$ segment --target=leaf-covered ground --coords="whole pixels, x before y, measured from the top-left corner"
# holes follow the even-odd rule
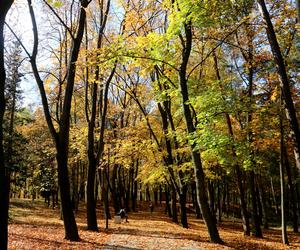
[[[77,214],[77,219],[81,241],[79,242],[71,242],[63,239],[64,235],[64,230],[62,222],[59,218],[59,211],[48,208],[40,201],[32,203],[30,200],[14,200],[11,205],[9,233],[9,249],[97,249],[190,249],[263,249],[267,250],[280,249],[300,249],[300,234],[289,233],[290,246],[288,247],[281,244],[281,234],[280,229],[276,228],[268,230],[264,230],[264,239],[259,239],[252,237],[243,237],[240,223],[227,221],[218,225],[222,239],[227,243],[223,246],[213,244],[208,241],[208,236],[203,221],[189,218],[190,229],[184,229],[179,225],[175,224],[163,214],[163,207],[157,207],[153,213],[146,211],[140,211],[136,213],[129,213],[129,223],[115,224],[112,219],[109,222],[109,229],[105,230],[105,222],[101,213],[98,214],[99,220],[99,233],[86,231],[85,228],[85,219],[84,208],[81,208]]]

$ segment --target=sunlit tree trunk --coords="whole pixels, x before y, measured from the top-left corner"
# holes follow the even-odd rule
[[[74,241],[79,240],[78,230],[73,211],[70,193],[70,187],[68,165],[69,139],[71,109],[74,85],[75,80],[76,66],[83,36],[86,17],[86,9],[90,1],[86,0],[82,0],[80,3],[81,7],[79,12],[79,16],[77,24],[77,29],[75,34],[72,38],[72,45],[70,55],[70,59],[67,70],[66,83],[62,108],[62,111],[59,124],[59,131],[57,132],[53,124],[43,80],[41,79],[37,65],[38,41],[38,31],[34,12],[31,0],[27,0],[33,28],[34,41],[32,55],[28,54],[32,68],[40,93],[45,116],[48,127],[55,143],[57,155],[56,156],[58,168],[58,182],[60,190],[62,212],[65,230],[65,238]],[[51,10],[52,9],[50,5],[45,2]]]
[[[222,244],[223,242],[220,237],[215,221],[211,212],[209,208],[206,190],[207,190],[205,183],[205,175],[203,171],[200,153],[196,147],[196,143],[190,143],[190,147],[192,159],[194,167],[195,178],[197,199],[211,240],[213,242]],[[189,96],[187,84],[187,67],[191,51],[192,45],[192,28],[190,23],[186,23],[184,26],[185,38],[185,43],[182,49],[182,55],[180,67],[178,76],[180,86],[184,117],[185,117],[186,129],[189,135],[193,135],[195,133],[196,129],[194,125],[189,102]]]
[[[287,72],[284,60],[281,51],[271,19],[264,0],[257,0],[259,5],[262,16],[266,24],[266,30],[269,43],[271,47],[272,52],[275,62],[277,65],[277,69],[281,80],[280,83],[285,110],[286,116],[290,126],[290,135],[292,139],[295,159],[297,168],[300,172],[300,135],[299,124],[297,119],[296,112],[290,88],[290,83]],[[297,0],[297,4],[299,1]]]
[[[236,163],[235,165],[234,163],[234,168],[237,180],[237,184],[239,195],[239,200],[241,208],[241,212],[243,224],[243,227],[244,235],[250,236],[250,226],[246,203],[245,200],[245,191],[242,179],[242,172],[240,166]],[[227,127],[228,132],[232,140],[234,141],[235,137],[234,136],[231,119],[229,114],[225,112],[225,116]],[[220,82],[221,80],[221,76],[218,65],[218,61],[217,58],[216,53],[213,54],[214,58],[214,65],[216,73],[217,78]],[[233,145],[231,151],[235,159],[237,159],[236,150],[233,143]],[[225,97],[223,97],[223,98],[225,102]]]
[[[285,190],[284,171],[284,133],[283,126],[282,115],[280,111],[280,118],[279,116],[280,122],[280,160],[279,164],[280,172],[280,181],[281,201],[281,219],[282,241],[283,243],[288,245],[289,244],[288,240],[287,229],[286,217],[285,202]]]

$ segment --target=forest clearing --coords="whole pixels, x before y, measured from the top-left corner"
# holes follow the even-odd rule
[[[15,249],[248,249],[300,249],[300,127],[300,0],[0,0],[0,250]]]
[[[99,214],[98,224],[101,229],[99,232],[91,232],[86,230],[84,214],[82,206],[76,214],[81,241],[77,242],[71,242],[63,239],[63,225],[62,220],[59,220],[59,210],[54,210],[46,206],[43,201],[17,200],[13,200],[11,206],[11,223],[9,229],[9,249],[76,249],[118,249],[122,250],[147,249],[168,249],[172,250],[181,249],[189,250],[237,249],[261,250],[288,249],[300,249],[300,238],[298,234],[289,233],[292,242],[290,246],[284,246],[281,242],[281,234],[280,227],[264,230],[264,239],[243,236],[241,222],[233,222],[229,219],[219,224],[220,235],[226,243],[223,247],[209,242],[209,238],[202,220],[197,219],[189,214],[190,229],[184,229],[177,224],[172,222],[172,218],[167,218],[165,214],[163,205],[158,205],[152,214],[147,207],[146,202],[142,202],[144,211],[135,212],[129,214],[128,223],[115,224],[113,220],[109,220],[109,229],[105,229],[105,222],[103,214]]]

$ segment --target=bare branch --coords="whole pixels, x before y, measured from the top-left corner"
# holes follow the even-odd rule
[[[72,38],[73,40],[74,38],[74,36],[72,32],[65,22],[62,19],[57,13],[51,5],[45,0],[42,1],[47,5],[54,15],[58,18],[61,23],[66,29],[69,33]]]

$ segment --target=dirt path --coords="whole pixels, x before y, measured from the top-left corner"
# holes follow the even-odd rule
[[[187,250],[200,250],[202,249],[196,241],[190,240],[185,239],[172,234],[158,232],[156,231],[144,233],[142,231],[131,229],[124,229],[122,230],[115,230],[115,232],[110,235],[104,245],[104,249],[147,249],[152,250],[163,249],[174,250],[178,249]]]
[[[259,239],[252,237],[244,237],[240,223],[227,221],[218,225],[221,238],[227,243],[223,246],[210,243],[205,225],[202,220],[196,220],[193,216],[189,218],[189,229],[184,229],[179,225],[172,222],[163,212],[163,207],[157,208],[153,214],[149,212],[142,211],[135,213],[129,213],[129,223],[115,224],[113,220],[109,220],[109,230],[104,230],[105,222],[100,211],[98,211],[98,216],[99,232],[91,232],[86,230],[85,210],[82,207],[77,214],[77,222],[80,236],[83,241],[77,242],[71,242],[63,239],[64,235],[63,223],[59,218],[59,211],[46,208],[42,202],[34,202],[17,200],[12,202],[11,211],[11,223],[9,227],[9,249],[21,250],[26,249],[30,250],[74,249],[86,250],[91,249],[109,249],[132,250],[142,249],[169,250],[181,249],[184,250],[196,250],[236,249],[262,250],[287,249],[300,249],[300,234],[289,233],[290,246],[288,247],[281,243],[281,233],[279,229],[264,230],[264,239]]]

